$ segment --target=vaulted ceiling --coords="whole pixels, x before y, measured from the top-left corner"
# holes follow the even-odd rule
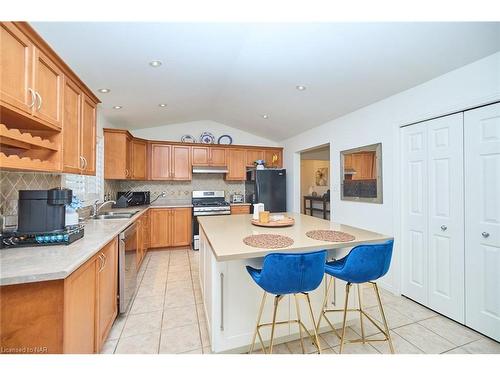
[[[100,98],[106,118],[114,125],[134,129],[197,120],[212,120],[274,140],[282,140],[484,57],[500,50],[500,23],[334,23],[298,24],[132,23],[60,23],[34,22],[33,26]],[[153,60],[160,60],[163,64],[155,69],[148,64]],[[101,88],[110,88],[111,92],[104,94],[97,92]],[[306,86],[304,91],[297,90],[296,85]]]

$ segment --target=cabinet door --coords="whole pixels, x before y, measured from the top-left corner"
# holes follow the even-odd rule
[[[150,248],[166,247],[170,246],[171,242],[170,225],[170,214],[171,210],[167,209],[154,209],[150,211]]]
[[[193,146],[192,148],[191,146],[192,154],[192,165],[201,166],[208,166],[209,164],[210,155],[210,151],[208,146],[202,147],[204,146]]]
[[[464,323],[464,242],[463,236],[464,228],[463,160],[463,114],[459,113],[426,122],[428,126],[428,200],[429,204],[428,213],[428,262],[429,288],[428,295],[430,308],[459,322]]]
[[[266,165],[266,167],[272,167],[281,168],[282,166],[282,154],[281,150],[265,150],[264,153],[264,158]]]
[[[171,146],[167,145],[159,144],[151,144],[151,180],[167,180],[171,179]]]
[[[85,354],[95,353],[96,349],[96,318],[97,306],[96,302],[97,274],[97,258],[92,258],[69,276],[65,279],[64,298],[64,320],[63,341],[64,353]]]
[[[427,249],[428,241],[428,183],[427,160],[427,123],[421,123],[403,128],[403,185],[403,213],[402,248],[405,252],[403,258],[403,294],[424,305],[428,304],[428,253]]]
[[[500,103],[491,105],[465,112],[464,116],[465,140],[465,210],[466,214],[465,225],[465,235],[466,325],[496,340],[500,340],[500,192]]]
[[[132,164],[132,178],[138,180],[146,180],[147,158],[147,150],[146,143],[141,141],[133,140],[132,143],[132,157],[133,155]]]
[[[264,150],[248,149],[246,151],[246,166],[251,167],[255,167],[254,162],[257,160],[264,160]]]
[[[126,173],[127,165],[127,137],[125,133],[117,133],[104,131],[104,179],[126,179],[127,177]]]
[[[62,125],[62,97],[63,73],[55,63],[41,51],[35,48],[34,51],[34,89],[37,95],[37,99],[33,109],[34,116],[50,124],[60,128]]]
[[[8,106],[25,114],[31,114],[34,103],[33,91],[31,91],[33,74],[32,75],[33,46],[29,39],[13,24],[9,22],[2,22],[0,25],[0,91],[0,102]]]
[[[98,261],[98,290],[97,294],[98,298],[98,313],[97,317],[98,337],[98,351],[100,351],[105,340],[117,315],[117,296],[118,288],[117,284],[118,276],[118,242],[116,238],[105,246],[99,253],[102,257]]]
[[[81,136],[81,155],[84,159],[84,166],[83,173],[87,175],[96,175],[96,104],[85,95],[83,95],[82,104]]]
[[[244,181],[246,178],[246,155],[245,150],[239,149],[229,149],[227,151],[228,161],[227,159],[228,168],[228,172],[226,175],[226,180],[235,180]]]
[[[210,147],[210,165],[213,166],[226,166],[226,150],[223,148]]]
[[[66,78],[64,81],[64,99],[63,128],[62,130],[63,134],[63,172],[79,174],[84,165],[80,150],[80,124],[81,118],[82,92],[79,87],[70,80]]]
[[[171,162],[172,170],[172,176],[171,174],[173,180],[191,180],[192,172],[191,153],[190,146],[172,146]]]
[[[171,220],[172,232],[172,241],[171,246],[188,246],[191,242],[191,231],[192,215],[191,208],[177,208],[172,210]]]

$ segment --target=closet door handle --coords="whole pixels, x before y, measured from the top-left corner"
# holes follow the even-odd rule
[[[490,234],[487,232],[482,232],[482,237],[487,238],[488,238]]]
[[[41,95],[37,92],[35,90],[35,94],[38,99],[38,103],[37,110],[40,110],[42,106],[42,99]]]
[[[441,227],[440,227],[442,231],[446,231],[448,229],[446,225],[441,225]]]

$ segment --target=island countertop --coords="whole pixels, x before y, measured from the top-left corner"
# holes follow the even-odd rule
[[[257,258],[273,252],[295,252],[319,249],[331,249],[352,247],[359,244],[381,242],[392,238],[391,236],[321,219],[307,215],[291,213],[285,215],[295,218],[294,226],[279,228],[261,227],[251,224],[252,215],[235,215],[201,216],[197,218],[200,225],[212,247],[215,256],[218,261],[227,261],[239,259]],[[242,241],[245,237],[258,234],[277,234],[287,236],[293,239],[294,243],[290,246],[278,249],[267,249],[248,246]],[[345,232],[355,236],[354,241],[342,242],[330,242],[315,240],[306,236],[306,232],[312,230],[333,230]]]

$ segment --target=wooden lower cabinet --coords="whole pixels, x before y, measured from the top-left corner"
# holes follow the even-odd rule
[[[99,353],[118,313],[117,302],[118,242],[116,237],[90,259],[65,279],[5,286],[0,287],[0,349],[2,353]]]
[[[231,214],[250,214],[250,205],[231,205],[230,208]]]
[[[192,215],[191,208],[159,208],[150,210],[150,247],[153,248],[169,247],[188,246],[191,242],[191,235]]]

